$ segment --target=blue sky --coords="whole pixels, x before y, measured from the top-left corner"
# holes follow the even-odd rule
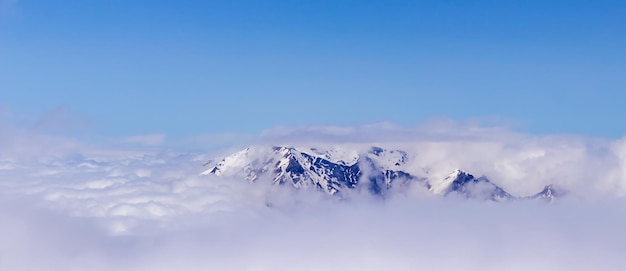
[[[537,134],[572,133],[616,138],[626,134],[626,1],[432,1],[86,1],[0,0],[0,107],[10,111],[14,122],[31,125],[61,109],[73,122],[86,123],[88,133],[115,137],[162,132],[173,138],[224,132],[256,134],[276,126],[325,125],[355,125],[385,121],[411,125],[433,118],[501,120],[521,130]]]

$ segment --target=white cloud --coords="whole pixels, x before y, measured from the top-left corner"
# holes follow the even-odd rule
[[[336,203],[319,202],[281,211],[270,209],[248,210],[248,206],[231,206],[228,212],[179,215],[174,218],[147,222],[140,219],[133,221],[142,230],[131,236],[111,236],[99,230],[99,223],[115,224],[118,219],[71,218],[58,214],[20,208],[0,211],[5,221],[0,233],[3,237],[0,251],[6,258],[0,266],[8,270],[170,270],[174,269],[195,270],[364,270],[503,270],[618,270],[626,263],[622,256],[626,243],[626,237],[621,234],[624,226],[622,202],[605,205],[582,205],[571,203],[547,206],[526,202],[499,206],[486,203],[421,200],[402,198],[383,203],[368,201]]]
[[[0,156],[0,270],[397,270],[619,270],[626,262],[622,255],[626,248],[624,199],[626,168],[626,139],[611,140],[564,135],[537,136],[465,124],[445,124],[433,130],[385,124],[361,127],[332,128],[328,134],[323,127],[280,131],[278,138],[267,132],[261,143],[309,142],[311,138],[329,144],[348,144],[354,138],[359,146],[372,143],[415,148],[414,165],[441,168],[460,167],[487,175],[508,189],[531,192],[545,182],[554,182],[572,189],[576,195],[592,195],[586,198],[573,197],[548,205],[537,202],[519,202],[499,204],[420,196],[418,192],[398,194],[385,201],[365,195],[342,202],[320,193],[282,189],[262,183],[249,184],[244,181],[198,176],[210,155],[136,148],[130,150],[94,145],[58,137],[42,136],[4,125],[0,131],[2,152]]]

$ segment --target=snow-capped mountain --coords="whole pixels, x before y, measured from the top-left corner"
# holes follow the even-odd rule
[[[550,202],[554,201],[555,199],[565,195],[565,192],[561,189],[557,189],[552,185],[546,185],[543,190],[536,194],[530,197],[526,197],[529,199],[541,199]]]
[[[447,176],[440,178],[424,173],[419,176],[408,172],[416,172],[407,166],[409,156],[406,151],[385,149],[378,147],[372,147],[364,151],[359,151],[349,148],[335,147],[324,149],[318,148],[273,146],[275,147],[253,146],[218,160],[220,162],[204,164],[210,168],[201,175],[213,174],[219,176],[243,178],[251,182],[264,178],[271,180],[274,184],[291,186],[300,189],[318,189],[332,195],[338,194],[347,189],[366,189],[377,195],[384,195],[388,189],[396,186],[421,185],[433,193],[444,196],[451,195],[497,201],[502,201],[516,198],[483,176],[476,178],[471,174],[458,169],[454,170]],[[527,198],[552,200],[560,194],[551,186],[546,186],[544,190],[533,196]]]
[[[315,188],[325,191],[330,194],[335,194],[346,188],[356,188],[363,176],[367,175],[371,183],[368,188],[374,193],[380,193],[385,189],[390,188],[392,183],[397,179],[409,180],[415,178],[398,167],[406,162],[406,153],[398,151],[384,151],[378,147],[364,156],[355,151],[336,148],[325,150],[314,148],[273,147],[269,148],[263,147],[250,147],[224,158],[202,174],[213,174],[221,176],[241,177],[253,182],[262,177],[269,177],[273,183],[284,185],[291,185],[297,188]]]

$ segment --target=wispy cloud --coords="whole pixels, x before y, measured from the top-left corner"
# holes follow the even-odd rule
[[[40,132],[49,133],[47,132],[58,133],[85,132],[89,130],[91,125],[90,121],[80,112],[72,110],[66,105],[60,105],[42,114],[30,124],[30,129],[42,133]]]
[[[155,133],[154,134],[136,135],[117,139],[114,141],[121,143],[127,143],[143,145],[152,146],[158,146],[164,144],[166,139],[166,135],[162,133]]]

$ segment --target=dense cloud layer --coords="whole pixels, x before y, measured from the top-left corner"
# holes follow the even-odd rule
[[[484,127],[474,124],[443,120],[412,127],[399,126],[387,123],[354,127],[317,127],[279,128],[267,131],[262,139],[265,144],[291,145],[308,144],[340,144],[356,147],[373,145],[408,150],[416,155],[409,161],[411,168],[427,168],[431,170],[445,172],[458,168],[480,175],[485,175],[509,192],[521,196],[533,194],[547,184],[555,184],[571,190],[576,197],[590,198],[621,197],[626,196],[626,138],[614,140],[587,137],[576,135],[544,135],[540,136],[513,132],[499,127]]]
[[[422,129],[387,126],[341,128],[339,137],[330,138],[328,129],[283,131],[281,136],[266,134],[262,140],[269,144],[296,144],[312,141],[295,135],[306,134],[325,144],[347,144],[345,138],[353,138],[359,143],[411,146],[420,150],[415,165],[446,168],[459,167],[489,176],[511,190],[530,191],[548,181],[555,181],[573,191],[574,196],[549,204],[537,202],[486,203],[453,198],[437,198],[418,189],[410,189],[385,200],[362,194],[345,201],[319,193],[282,189],[263,183],[249,184],[244,181],[198,175],[211,155],[126,147],[96,146],[72,140],[37,135],[4,125],[0,131],[0,180],[0,270],[344,270],[533,270],[620,270],[626,261],[622,256],[626,249],[624,194],[626,170],[626,140],[613,141],[569,136],[533,136],[468,125],[456,133],[442,128],[427,136]]]

